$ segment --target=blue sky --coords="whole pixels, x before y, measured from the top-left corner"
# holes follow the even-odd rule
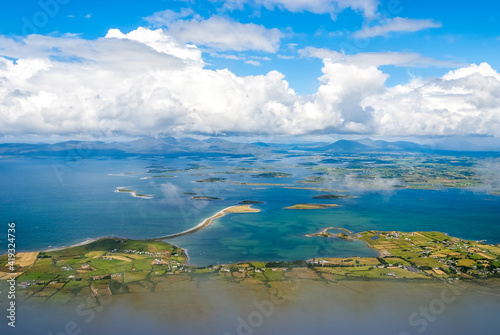
[[[500,66],[500,2],[484,0],[480,5],[457,1],[299,0],[150,1],[42,0],[5,3],[0,14],[0,57],[5,60],[6,78],[26,72],[24,82],[5,80],[3,84],[11,97],[16,91],[16,106],[30,112],[15,112],[6,92],[0,98],[0,112],[8,116],[0,127],[0,135],[83,136],[87,134],[143,136],[173,134],[238,135],[267,134],[279,135],[362,134],[377,136],[500,136],[493,126],[500,124],[497,83]],[[104,81],[141,82],[141,66],[156,85],[130,86],[104,94],[109,100],[104,103],[99,93],[104,89],[81,74],[86,71],[109,72]],[[135,116],[151,120],[140,126],[126,127]],[[70,99],[67,85],[75,85],[73,92],[85,86],[84,90]],[[166,78],[179,76],[179,87],[168,88],[175,83]],[[67,83],[64,88],[51,81],[55,79]],[[109,70],[109,62],[113,62],[114,72]],[[220,109],[211,99],[220,101]],[[75,115],[67,110],[80,110]],[[135,98],[128,94],[137,90]],[[257,118],[267,121],[249,122]]]
[[[110,0],[106,1],[84,0],[41,0],[46,6],[40,5],[38,1],[23,1],[23,7],[14,2],[7,2],[0,16],[0,33],[9,36],[23,35],[34,32],[23,18],[33,23],[38,19],[37,14],[41,11],[48,14],[47,24],[41,26],[33,25],[37,33],[47,35],[74,33],[86,39],[95,39],[106,35],[109,29],[116,28],[128,33],[140,26],[151,26],[145,18],[155,13],[168,9],[178,12],[188,7],[205,19],[215,15],[220,15],[242,23],[252,23],[281,30],[285,35],[281,41],[278,53],[258,52],[241,52],[247,57],[255,56],[272,58],[257,67],[240,61],[217,58],[205,53],[204,58],[210,63],[209,68],[228,68],[240,75],[260,74],[275,69],[285,74],[287,79],[298,93],[309,94],[316,91],[318,84],[317,77],[321,76],[321,60],[298,58],[295,50],[309,46],[342,51],[347,53],[397,51],[416,52],[429,57],[469,64],[487,62],[495,68],[500,68],[500,29],[498,23],[500,19],[500,3],[496,1],[483,1],[480,5],[470,2],[463,2],[457,5],[456,1],[381,1],[378,8],[381,13],[387,12],[387,17],[401,17],[419,20],[431,19],[442,24],[442,28],[432,28],[410,33],[396,32],[374,38],[356,39],[351,34],[362,28],[363,24],[377,25],[378,19],[369,22],[359,13],[351,9],[341,11],[334,20],[329,13],[315,14],[305,10],[295,13],[280,9],[273,9],[247,4],[240,10],[230,10],[223,7],[223,2],[211,1],[124,1]],[[393,85],[407,81],[410,76],[427,76],[443,74],[446,68],[397,68],[389,67],[385,70],[391,75],[386,84]],[[287,60],[278,58],[277,54],[293,57]],[[53,8],[55,15],[51,16]]]

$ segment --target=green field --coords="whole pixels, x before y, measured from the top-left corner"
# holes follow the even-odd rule
[[[96,295],[123,294],[133,292],[147,292],[164,291],[179,286],[181,281],[198,280],[216,280],[222,278],[242,285],[247,280],[261,282],[268,287],[277,282],[303,279],[328,281],[351,280],[448,280],[452,279],[475,280],[500,277],[500,246],[455,238],[439,232],[406,232],[368,231],[355,234],[343,228],[328,227],[321,232],[309,236],[337,235],[327,232],[327,230],[340,230],[345,237],[352,240],[359,239],[380,253],[380,257],[321,258],[306,261],[284,262],[245,262],[229,265],[220,265],[198,268],[187,265],[188,259],[182,248],[160,241],[107,238],[91,242],[87,244],[50,252],[40,252],[32,265],[20,269],[23,273],[17,278],[19,299],[40,302],[66,303],[73,297]],[[7,257],[3,254],[0,261],[5,263]],[[0,281],[0,288],[5,287],[5,281]]]

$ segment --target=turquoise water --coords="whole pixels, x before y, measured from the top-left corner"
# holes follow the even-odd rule
[[[301,157],[267,161],[256,161],[245,159],[214,160],[170,159],[88,159],[69,163],[62,159],[3,158],[0,162],[0,216],[7,232],[7,223],[13,221],[17,224],[17,250],[39,250],[67,246],[103,236],[116,236],[141,239],[173,234],[192,227],[224,208],[245,200],[259,200],[265,203],[252,206],[262,211],[258,213],[230,214],[214,221],[210,227],[193,234],[168,241],[187,249],[192,264],[203,265],[251,260],[294,260],[325,256],[374,256],[374,252],[362,243],[316,237],[308,238],[303,236],[330,226],[346,228],[355,232],[371,229],[384,230],[438,230],[463,238],[500,243],[500,197],[486,194],[477,190],[453,190],[361,189],[331,182],[328,186],[334,188],[347,188],[347,194],[358,197],[329,200],[318,200],[311,197],[322,193],[314,190],[285,189],[277,186],[260,186],[238,185],[229,182],[213,183],[194,183],[209,176],[225,178],[229,181],[263,183],[279,183],[300,186],[312,186],[294,182],[314,173],[298,163]],[[289,178],[254,178],[248,173],[224,173],[236,167],[254,167],[264,171],[279,171],[294,174]],[[282,208],[304,202],[313,203],[337,203],[340,207],[319,210],[291,210]],[[147,166],[156,165],[173,171],[161,173],[176,177],[145,179],[140,178],[161,174],[147,173]],[[152,199],[133,198],[130,194],[114,192],[120,185],[141,193],[154,195]],[[185,192],[222,198],[216,201],[191,200]],[[0,245],[0,252],[5,252],[5,245]]]

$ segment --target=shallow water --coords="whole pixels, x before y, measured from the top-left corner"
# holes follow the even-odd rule
[[[497,314],[500,307],[500,291],[496,283],[496,289],[467,284],[465,289],[440,283],[348,282],[333,285],[305,280],[287,284],[280,291],[281,298],[276,298],[261,287],[245,286],[221,281],[198,283],[193,282],[183,290],[152,294],[132,294],[107,298],[101,306],[82,305],[50,306],[36,306],[25,302],[19,310],[16,330],[10,329],[8,334],[124,334],[330,334],[390,334],[398,335],[419,334],[497,334]],[[1,331],[6,329],[5,319],[0,326]]]

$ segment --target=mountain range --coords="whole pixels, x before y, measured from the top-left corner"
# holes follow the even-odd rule
[[[220,138],[211,138],[203,140],[187,138],[164,137],[166,138],[146,138],[125,142],[81,141],[67,141],[53,144],[41,143],[36,144],[20,143],[6,143],[0,144],[0,156],[68,156],[76,154],[85,157],[107,156],[111,157],[156,156],[160,155],[172,157],[179,156],[219,156],[250,157],[274,153],[291,153],[301,151],[315,153],[365,153],[388,152],[443,152],[443,150],[436,150],[430,147],[406,141],[398,141],[392,142],[380,140],[363,139],[357,140],[339,140],[333,143],[317,142],[282,144],[258,142],[252,143],[238,143]]]

